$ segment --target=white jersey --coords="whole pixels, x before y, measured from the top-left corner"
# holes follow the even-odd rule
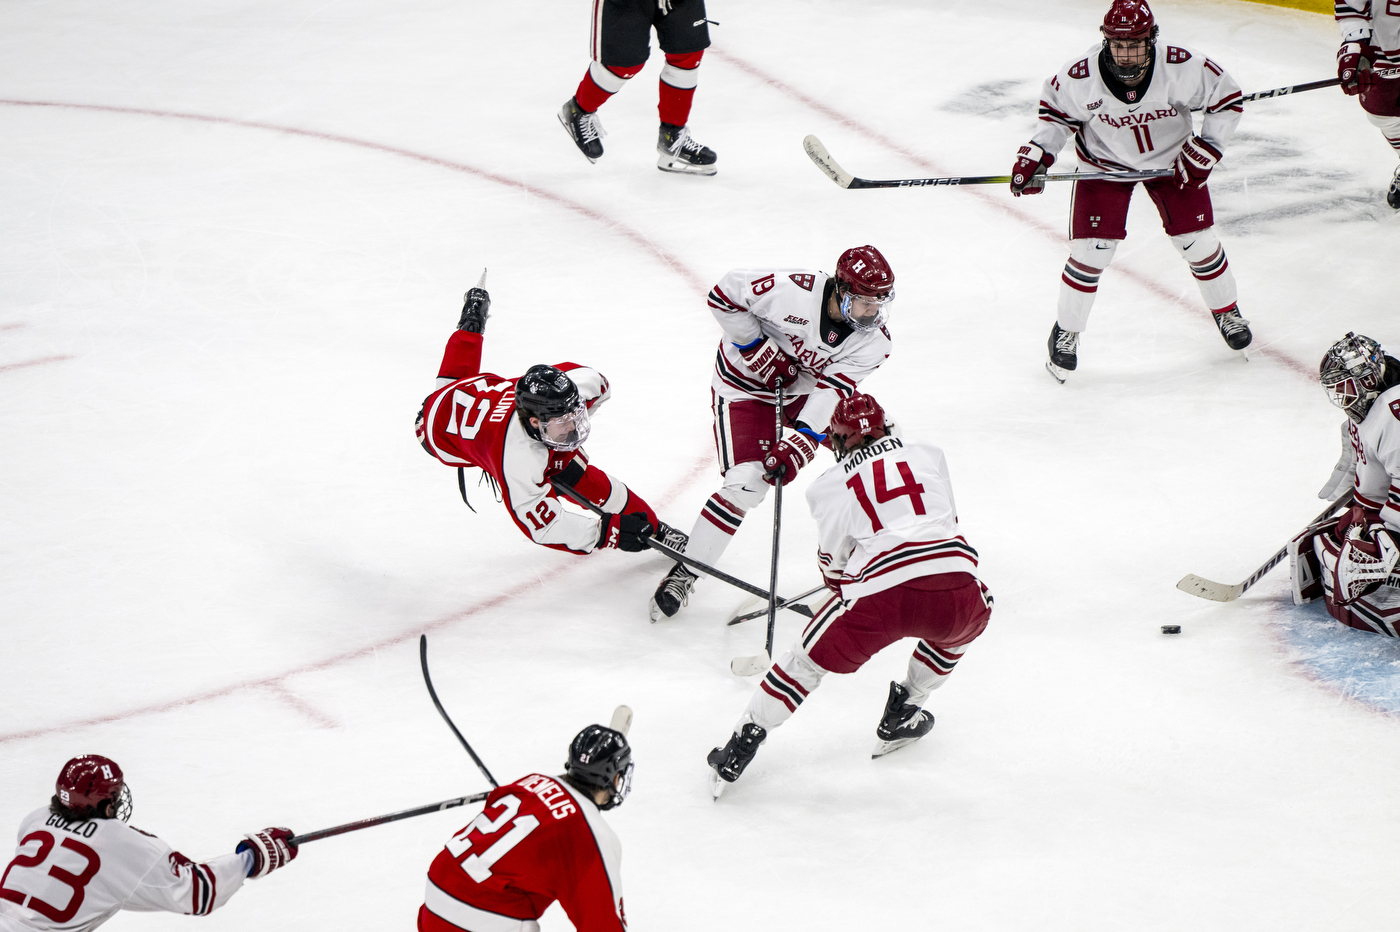
[[[783,351],[798,362],[802,370],[796,382],[785,390],[786,397],[809,396],[799,419],[818,432],[824,431],[839,400],[857,392],[857,385],[889,357],[892,344],[887,328],[857,331],[840,321],[833,321],[826,313],[828,299],[836,281],[820,271],[757,269],[738,269],[729,271],[709,293],[708,303],[724,332],[717,355],[712,387],[717,396],[729,401],[756,399],[774,403],[776,394],[754,379],[737,347],[771,336]]]
[[[1372,64],[1376,67],[1400,67],[1400,4],[1390,0],[1334,0],[1334,16],[1340,28],[1342,43],[1368,41],[1380,54]]]
[[[1347,422],[1356,459],[1355,495],[1358,502],[1369,508],[1379,510],[1381,519],[1392,529],[1400,531],[1400,384],[1381,393],[1374,401],[1362,423]]]
[[[26,932],[58,930],[78,932],[94,929],[122,909],[204,915],[223,905],[241,887],[249,869],[251,855],[227,854],[199,864],[176,852],[158,838],[115,819],[67,821],[46,806],[30,814],[19,824],[17,853],[0,878],[0,932]]]
[[[841,459],[813,482],[806,492],[809,507],[818,527],[818,557],[823,574],[840,583],[842,598],[849,599],[872,595],[918,577],[958,572],[975,574],[978,562],[977,553],[958,532],[956,508],[944,452],[934,445],[888,436]]]
[[[1221,67],[1197,51],[1158,42],[1154,50],[1152,70],[1144,82],[1130,89],[1101,72],[1098,44],[1084,57],[1071,61],[1044,83],[1039,112],[1040,124],[1030,140],[1050,154],[1058,154],[1070,136],[1074,135],[1079,161],[1102,171],[1170,169],[1183,144],[1193,135],[1192,109],[1205,109],[1199,137],[1223,154],[1242,114],[1241,89]],[[1117,86],[1127,99],[1119,99],[1109,85]]]

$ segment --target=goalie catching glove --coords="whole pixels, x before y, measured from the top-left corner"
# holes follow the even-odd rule
[[[289,828],[267,828],[261,831],[247,835],[236,847],[237,854],[248,850],[253,856],[254,864],[248,875],[249,879],[258,879],[294,860],[298,853],[298,847],[290,844],[288,840],[295,835]]]
[[[771,485],[780,483],[785,485],[794,479],[801,467],[814,461],[817,447],[824,437],[806,428],[784,428],[781,441],[773,448],[764,460],[764,480]]]
[[[1381,524],[1365,524],[1355,523],[1348,528],[1334,572],[1333,587],[1333,599],[1339,605],[1349,605],[1385,584],[1400,561],[1400,549],[1391,531]]]

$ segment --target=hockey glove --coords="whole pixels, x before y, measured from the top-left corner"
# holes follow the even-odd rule
[[[627,514],[612,514],[603,522],[597,549],[613,548],[628,552],[638,552],[648,549],[646,540],[653,535],[654,529],[643,512],[635,512]]]
[[[484,288],[473,287],[464,294],[464,303],[457,329],[473,333],[482,334],[489,316],[490,302],[489,294]]]
[[[830,575],[823,568],[823,582],[827,589],[837,596],[838,598],[842,598],[840,575]]]
[[[1213,168],[1222,156],[1220,152],[1198,136],[1193,136],[1185,142],[1173,165],[1177,187],[1183,190],[1189,186],[1199,188],[1204,186]]]
[[[1369,536],[1359,526],[1353,525],[1347,535],[1334,570],[1333,599],[1339,605],[1349,605],[1387,582],[1400,560],[1400,549],[1390,531],[1384,527],[1375,528]]]
[[[1355,96],[1362,92],[1361,81],[1362,72],[1361,63],[1363,48],[1361,42],[1346,42],[1339,49],[1337,53],[1337,72],[1342,91],[1349,96]]]
[[[764,460],[764,480],[771,485],[778,484],[779,479],[784,486],[794,479],[801,467],[812,462],[822,437],[806,428],[802,429],[784,428],[781,441],[773,448]]]
[[[1378,511],[1358,503],[1350,506],[1349,510],[1341,515],[1337,523],[1334,533],[1338,542],[1343,543],[1350,537],[1352,528],[1357,528],[1362,540],[1374,541],[1374,531],[1385,526],[1381,520]]]
[[[289,844],[288,841],[294,834],[289,828],[267,828],[262,831],[247,835],[236,847],[236,852],[251,851],[254,857],[254,865],[247,877],[253,879],[258,879],[294,860],[298,853],[298,847]]]
[[[1045,153],[1041,147],[1032,143],[1027,143],[1018,150],[1017,157],[1012,169],[1010,186],[1013,196],[1040,194],[1044,188],[1044,172],[1055,162],[1055,156]]]
[[[734,344],[755,378],[770,390],[776,390],[780,385],[785,387],[795,382],[800,374],[800,367],[796,360],[784,353],[772,337],[758,339],[746,345]]]

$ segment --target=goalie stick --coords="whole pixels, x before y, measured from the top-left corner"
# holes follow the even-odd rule
[[[758,597],[768,600],[770,592],[723,572],[709,565],[689,557],[651,538],[647,538],[646,542],[649,547],[676,561],[684,564],[705,574]],[[574,488],[552,477],[549,481],[555,490],[601,517],[609,517],[608,513],[585,497]],[[798,604],[796,599],[786,599],[783,606],[810,619],[812,615],[811,609],[804,605]]]
[[[1010,175],[986,176],[960,176],[882,180],[871,180],[854,176],[839,165],[815,135],[809,135],[804,138],[803,147],[808,156],[819,169],[842,188],[853,189],[919,187],[928,186],[955,186],[973,184],[1009,184],[1012,179]],[[1084,180],[1137,181],[1168,177],[1174,174],[1172,169],[1155,170],[1045,174],[1040,176],[1045,181],[1080,181]]]
[[[1186,575],[1177,584],[1176,588],[1191,595],[1214,601],[1223,602],[1233,601],[1256,583],[1286,557],[1289,545],[1285,545],[1243,582],[1233,585],[1215,582],[1193,574]],[[1304,533],[1330,518],[1340,508],[1349,507],[1353,500],[1353,491],[1348,491],[1345,495],[1331,503],[1308,524],[1300,533]]]

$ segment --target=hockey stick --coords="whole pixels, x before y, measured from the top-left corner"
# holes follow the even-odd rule
[[[845,170],[833,159],[826,148],[815,135],[807,135],[802,144],[808,156],[819,169],[841,187],[849,189],[920,187],[925,186],[954,186],[974,184],[1010,184],[1012,176],[961,176],[883,180],[872,180],[856,177]],[[1094,180],[1117,181],[1138,181],[1169,177],[1175,173],[1172,169],[1153,170],[1048,174],[1040,176],[1043,181],[1075,181]]]
[[[1191,595],[1218,602],[1234,601],[1283,560],[1288,553],[1286,544],[1243,582],[1233,585],[1218,583],[1193,574],[1188,574],[1179,581],[1176,588]],[[1330,504],[1309,523],[1300,533],[1305,533],[1330,518],[1338,509],[1350,506],[1353,499],[1353,491],[1348,491],[1345,495]]]
[[[288,839],[288,843],[294,846],[313,841],[434,812],[458,807],[482,801],[487,798],[489,791],[484,791],[468,796],[456,798],[384,815],[378,816],[294,836]]]
[[[779,556],[784,478],[781,472],[776,476],[773,532],[771,550],[770,583],[767,611],[767,627],[764,654],[736,657],[731,660],[731,671],[736,675],[746,677],[763,672],[771,664],[777,609],[777,597],[776,590]],[[776,389],[775,424],[775,434],[772,449],[775,453],[782,440],[784,401],[783,385],[779,384]]]
[[[1255,100],[1284,96],[1341,84],[1340,78],[1334,78],[1292,85],[1249,94],[1242,97],[1240,102],[1247,102]],[[1382,69],[1372,69],[1372,74],[1378,77],[1389,79],[1400,76],[1400,68],[1384,68]]]
[[[765,599],[769,599],[769,592],[683,554],[664,545],[652,538],[647,538],[645,542],[652,549],[660,552],[672,559],[751,594]],[[585,497],[574,488],[552,477],[549,482],[559,492],[601,517],[608,518],[608,513]],[[784,600],[788,609],[809,618],[813,617],[811,610],[804,605],[796,604],[797,599]]]
[[[441,703],[432,683],[429,672],[427,658],[427,642],[425,634],[420,636],[420,662],[424,680],[431,698],[439,713],[472,759],[494,788],[499,787],[498,783],[452,721]]]
[[[778,608],[787,608],[792,603],[798,603],[802,602],[826,588],[823,584],[789,599],[779,600]],[[763,616],[767,613],[767,606],[762,608],[738,615],[734,615],[727,623],[729,627]]]

